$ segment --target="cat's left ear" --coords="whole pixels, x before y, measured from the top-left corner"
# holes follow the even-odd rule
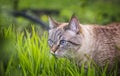
[[[69,29],[76,33],[79,33],[81,28],[80,29],[79,21],[77,17],[73,15],[71,18],[71,19],[68,26]]]
[[[58,27],[59,23],[51,18],[50,16],[49,19],[49,28],[52,29]]]

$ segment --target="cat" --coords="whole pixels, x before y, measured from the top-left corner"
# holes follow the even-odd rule
[[[76,64],[77,63],[80,67],[82,63],[86,63],[92,61],[96,62],[94,63],[100,66],[105,66],[106,63],[108,63],[110,67],[114,65],[116,61],[120,62],[120,23],[114,23],[104,26],[95,25],[95,24],[90,25],[86,25],[80,24],[78,18],[76,16],[72,16],[69,22],[67,23],[61,23],[54,20],[50,17],[49,18],[49,32],[48,43],[50,48],[50,52],[57,57],[66,57],[66,58],[75,60]]]

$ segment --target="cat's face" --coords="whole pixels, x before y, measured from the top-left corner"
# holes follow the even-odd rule
[[[80,28],[78,19],[76,17],[72,17],[69,23],[58,23],[53,20],[54,19],[49,18],[49,28],[50,26],[49,34],[48,43],[50,47],[50,52],[54,55],[58,57],[69,57],[73,56],[76,51],[80,48],[81,44],[81,39]]]

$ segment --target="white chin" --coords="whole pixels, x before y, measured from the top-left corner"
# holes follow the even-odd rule
[[[51,54],[59,58],[60,58],[64,57],[64,53],[62,52],[60,52],[56,51],[55,53],[52,51],[50,51]]]
[[[56,54],[54,54],[55,56],[59,58],[63,58],[64,56]]]
[[[64,54],[61,52],[57,52],[57,51],[53,54],[57,57],[61,57],[59,58],[64,57]]]

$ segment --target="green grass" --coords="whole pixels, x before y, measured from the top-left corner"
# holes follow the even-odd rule
[[[48,35],[47,32],[43,32],[45,33],[41,36],[40,37],[32,25],[32,31],[30,32],[29,33],[27,29],[23,32],[18,31],[14,29],[14,28],[10,26],[9,28],[5,28],[1,31],[4,38],[5,39],[11,39],[8,41],[11,41],[12,45],[11,45],[14,51],[12,52],[11,53],[6,69],[3,69],[2,73],[3,72],[4,72],[3,75],[8,76],[105,76],[110,75],[111,76],[115,76],[116,72],[111,72],[108,74],[106,71],[106,66],[103,70],[99,69],[99,71],[96,71],[95,67],[91,67],[89,63],[88,65],[88,69],[86,71],[84,68],[84,64],[82,64],[81,68],[78,68],[75,64],[75,63],[70,61],[67,59],[63,58],[59,58],[59,59],[55,57],[50,54],[49,49],[47,42]]]

